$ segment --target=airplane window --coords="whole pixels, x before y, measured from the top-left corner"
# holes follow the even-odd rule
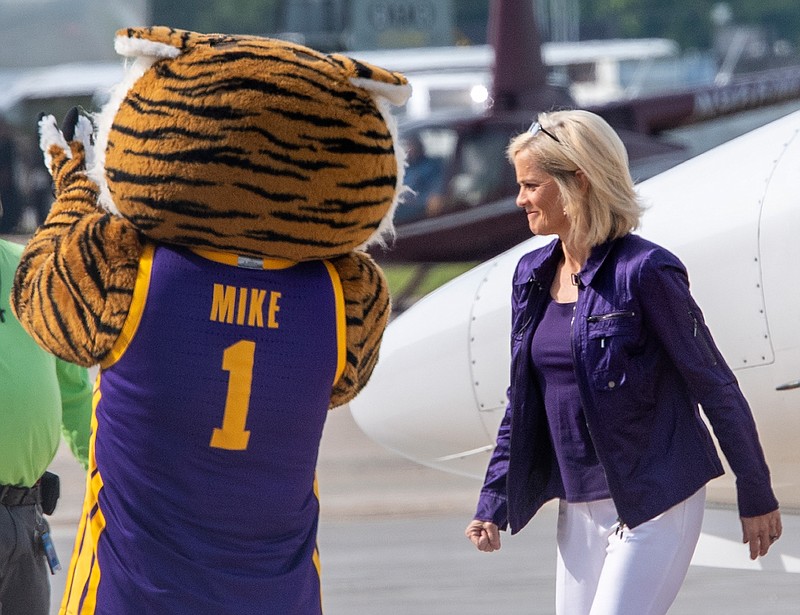
[[[445,129],[430,129],[402,135],[401,140],[406,153],[406,167],[404,183],[415,192],[406,193],[395,213],[395,223],[400,225],[435,215],[441,210],[441,195],[444,184],[444,172],[452,157],[457,138],[454,131]]]
[[[571,83],[593,82],[597,80],[596,67],[596,63],[579,63],[568,65],[568,77]]]
[[[422,141],[427,152],[431,156],[445,160],[452,158],[457,142],[457,133],[451,129],[439,128],[437,129],[425,129],[417,133]]]
[[[469,109],[475,107],[478,111],[486,106],[482,104],[477,106],[471,95],[471,85],[466,85],[457,89],[431,89],[429,95],[431,111],[455,108],[458,109]]]
[[[471,208],[508,195],[509,190],[513,191],[516,187],[509,181],[508,166],[505,155],[505,151],[511,137],[506,131],[494,129],[462,136],[462,140],[456,160],[455,169],[448,187],[447,209]]]

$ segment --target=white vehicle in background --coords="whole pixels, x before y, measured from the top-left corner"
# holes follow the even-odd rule
[[[674,41],[661,38],[643,39],[620,39],[543,43],[541,50],[542,60],[549,72],[551,81],[567,88],[578,106],[593,105],[653,91],[684,87],[689,83],[713,82],[715,68],[710,58],[694,69],[690,78],[681,67],[680,49]],[[494,55],[490,44],[466,47],[444,47],[348,52],[354,57],[404,73],[412,83],[413,93],[403,111],[409,118],[423,117],[431,112],[446,109],[482,111],[490,104]]]
[[[121,62],[113,62],[77,62],[27,70],[15,79],[11,80],[7,88],[0,91],[0,114],[13,122],[18,123],[35,108],[51,110],[48,105],[66,99],[78,99],[88,105],[94,100],[102,103],[111,87],[123,77],[124,68]]]

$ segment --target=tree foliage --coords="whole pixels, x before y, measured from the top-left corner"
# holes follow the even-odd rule
[[[664,37],[674,39],[684,48],[709,48],[713,42],[714,30],[711,13],[720,0],[580,0],[581,22],[581,38],[644,37]],[[727,0],[727,4],[731,10],[732,22],[737,25],[762,27],[771,40],[783,39],[800,48],[800,10],[797,0]]]
[[[797,0],[759,0],[755,3],[751,0],[728,0],[733,12],[734,21],[741,23],[750,23],[760,25],[766,29],[769,35],[777,39],[783,39],[793,43],[796,47],[800,47],[800,5]]]
[[[713,44],[714,28],[711,17],[712,10],[721,0],[579,0],[581,39],[660,37],[675,39],[684,49],[696,48],[705,49]],[[201,3],[184,0],[151,0],[153,22],[205,32],[231,32],[247,34],[268,34],[282,31],[285,26],[282,22],[286,7],[293,0],[211,0]],[[800,49],[800,7],[797,0],[727,0],[735,25],[760,26],[771,40],[784,39]],[[484,42],[484,33],[490,2],[503,0],[453,0],[456,24],[470,42]],[[342,6],[348,7],[348,0],[341,0]],[[530,0],[550,3],[556,0]]]
[[[152,0],[152,23],[203,32],[218,32],[265,35],[278,31],[280,18],[279,12],[282,2],[278,0],[211,0],[202,3],[188,2],[184,0]]]

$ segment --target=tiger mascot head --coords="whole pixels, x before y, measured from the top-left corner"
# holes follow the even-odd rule
[[[96,162],[87,172],[99,187],[99,205],[127,219],[150,240],[300,261],[341,255],[380,239],[391,227],[391,217],[402,182],[403,156],[395,147],[395,128],[388,106],[405,102],[411,90],[403,76],[336,54],[327,55],[292,43],[259,37],[196,33],[160,27],[120,30],[114,43],[119,54],[135,60],[97,119]]]

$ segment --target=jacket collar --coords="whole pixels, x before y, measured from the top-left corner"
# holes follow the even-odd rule
[[[521,259],[515,275],[514,282],[515,285],[523,285],[532,282],[537,282],[543,285],[549,284],[555,274],[556,267],[562,256],[561,241],[557,239],[541,248],[533,251],[523,256]]]
[[[589,286],[592,282],[593,278],[612,250],[622,238],[619,239],[606,241],[605,243],[595,246],[591,249],[589,257],[578,275],[582,286]]]
[[[556,271],[557,266],[563,255],[560,239],[557,239],[540,249],[530,253],[522,258],[513,284],[525,284],[532,281],[536,281],[543,285],[551,283]],[[595,275],[606,259],[616,244],[624,238],[610,240],[591,249],[589,257],[578,275],[582,285],[586,286],[590,285]]]

